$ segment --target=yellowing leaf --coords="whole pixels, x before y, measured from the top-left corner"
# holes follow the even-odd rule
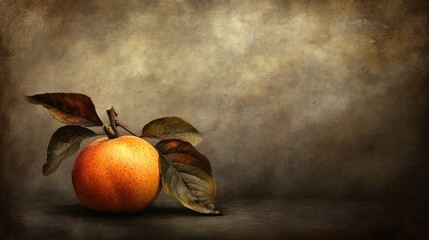
[[[160,154],[160,169],[162,178],[162,182],[164,190],[167,194],[174,197],[186,207],[195,211],[206,214],[220,214],[215,209],[216,184],[210,164],[207,158],[196,150],[190,143],[176,139],[170,139],[159,142],[156,146]]]
[[[43,167],[43,174],[46,176],[52,174],[59,166],[63,160],[69,157],[78,151],[81,142],[85,139],[97,135],[91,130],[83,127],[77,126],[63,126],[56,131],[52,136],[48,147],[47,154],[47,163]]]
[[[178,117],[162,117],[164,118],[159,118],[152,121],[145,125],[142,131],[142,137],[149,137],[156,138],[164,140],[165,139],[179,139],[190,143],[195,146],[199,143],[202,139],[201,135],[196,128],[195,128],[190,124],[182,119]]]
[[[31,103],[35,104],[39,104],[43,106],[48,109],[54,118],[59,121],[69,125],[78,125],[90,127],[93,126],[102,126],[103,124],[96,112],[94,104],[88,96],[82,94],[72,93],[48,93],[44,94],[39,94],[27,97],[27,100]]]

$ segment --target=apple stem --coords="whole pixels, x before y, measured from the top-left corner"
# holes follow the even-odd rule
[[[107,135],[109,139],[113,139],[119,137],[119,134],[116,128],[116,118],[117,114],[112,105],[112,107],[106,110],[107,114],[109,118],[110,125],[106,124],[103,127],[103,128]]]
[[[104,130],[109,138],[109,139],[113,139],[119,137],[119,134],[117,130],[117,126],[119,126],[121,127],[128,132],[135,136],[139,136],[135,133],[117,117],[118,115],[112,106],[111,108],[107,109],[107,111],[106,111],[109,118],[110,124],[111,125],[105,124],[103,127]]]
[[[104,124],[103,126],[103,130],[104,130],[109,139],[113,139],[118,137],[120,135],[116,136],[115,133],[111,127],[112,126],[107,125],[109,124]]]

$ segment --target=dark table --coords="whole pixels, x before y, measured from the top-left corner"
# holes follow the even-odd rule
[[[138,214],[115,215],[98,213],[88,209],[79,204],[75,198],[61,199],[22,201],[12,204],[2,213],[0,239],[159,239],[318,239],[429,239],[428,212],[425,202],[396,201],[338,200],[302,199],[240,199],[218,202],[218,207],[224,214],[220,216],[203,216],[186,209],[169,197],[163,195],[149,208]]]

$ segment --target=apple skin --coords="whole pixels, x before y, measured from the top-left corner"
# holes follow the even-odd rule
[[[142,138],[131,136],[122,136],[114,139],[102,138],[96,140],[83,149],[75,161],[72,173],[72,180],[74,189],[78,198],[83,205],[91,209],[103,212],[116,213],[137,212],[143,210],[155,201],[161,189],[161,181],[159,169],[159,155],[156,149],[149,143]]]

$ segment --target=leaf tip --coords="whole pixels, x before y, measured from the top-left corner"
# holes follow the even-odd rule
[[[35,96],[24,96],[27,102],[34,104],[38,103],[32,98]]]
[[[54,170],[49,167],[49,163],[48,165],[47,163],[43,165],[43,174],[44,176],[48,176],[52,174],[54,171]]]
[[[220,211],[218,210],[213,210],[213,211],[207,214],[208,215],[213,215],[220,216],[224,214]]]

